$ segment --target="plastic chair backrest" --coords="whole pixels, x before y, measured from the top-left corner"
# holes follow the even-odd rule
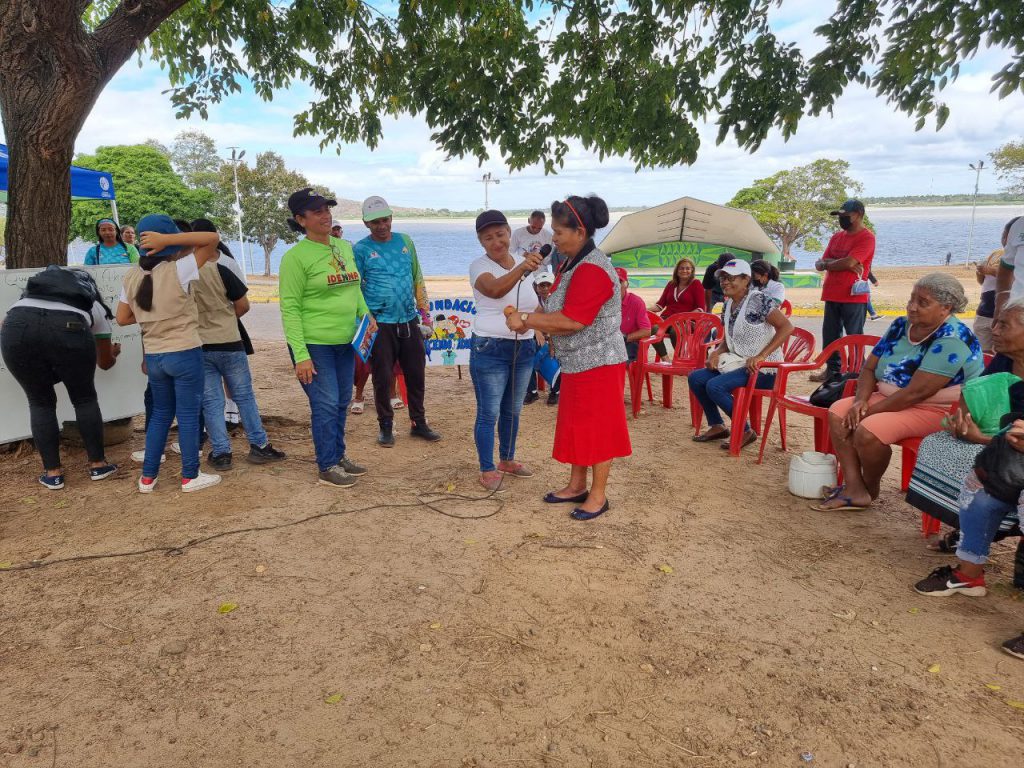
[[[716,315],[705,312],[689,312],[674,315],[663,321],[664,326],[674,328],[676,337],[672,358],[672,364],[703,365],[707,355],[706,343],[713,334],[718,338],[722,336],[724,329],[721,319]]]
[[[780,304],[780,310],[789,318],[792,314],[793,307],[789,300],[785,300]]]
[[[783,353],[784,361],[788,363],[803,363],[808,361],[812,357],[816,340],[811,332],[801,328],[794,328],[793,332],[787,339],[784,346]]]
[[[880,337],[866,334],[855,334],[842,337],[826,347],[815,360],[819,365],[823,365],[834,354],[839,355],[840,365],[840,373],[860,372],[871,348],[880,341]]]
[[[647,317],[651,323],[652,327],[659,326],[663,323],[663,319],[657,313],[647,310]]]

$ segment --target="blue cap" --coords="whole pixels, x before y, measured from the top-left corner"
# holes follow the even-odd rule
[[[137,223],[136,227],[139,243],[141,243],[141,236],[146,232],[154,232],[162,234],[179,234],[180,230],[169,216],[162,214],[150,214],[145,216]],[[141,256],[163,257],[170,256],[181,250],[181,246],[169,246],[156,253],[149,253],[144,251],[141,244],[137,246]]]
[[[844,215],[852,213],[858,213],[862,215],[865,213],[865,207],[861,201],[854,199],[848,199],[836,210],[830,211],[830,215],[835,216]]]

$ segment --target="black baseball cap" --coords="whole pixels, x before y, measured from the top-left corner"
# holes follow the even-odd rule
[[[495,225],[501,225],[508,226],[508,221],[505,215],[500,211],[491,209],[483,212],[477,216],[475,226],[476,232],[480,232],[488,227]]]
[[[288,202],[289,209],[293,216],[302,214],[308,210],[318,208],[325,204],[331,207],[338,205],[336,200],[326,198],[310,187],[306,187],[297,191],[290,196]]]
[[[865,207],[861,201],[854,199],[848,199],[836,210],[830,211],[830,215],[836,216],[853,213],[858,213],[862,215],[865,213]]]

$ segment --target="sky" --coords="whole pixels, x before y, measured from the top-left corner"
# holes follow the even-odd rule
[[[833,115],[803,119],[796,135],[786,143],[776,132],[752,155],[730,140],[715,146],[716,127],[710,123],[701,127],[702,147],[695,165],[634,171],[632,162],[621,157],[602,160],[573,143],[564,168],[556,176],[545,176],[539,167],[510,174],[498,156],[480,166],[475,159],[445,161],[444,154],[433,146],[426,123],[416,116],[385,121],[383,141],[374,152],[361,145],[345,145],[339,157],[331,148],[321,154],[316,137],[292,137],[292,116],[308,107],[303,87],[281,92],[268,104],[248,90],[210,108],[209,119],[176,120],[167,95],[167,76],[152,62],[129,61],[104,90],[76,142],[76,152],[89,153],[104,144],[140,143],[152,137],[168,145],[182,129],[200,129],[214,138],[225,157],[231,144],[247,150],[247,158],[267,149],[280,153],[288,165],[343,197],[359,200],[379,193],[395,205],[462,210],[482,209],[485,200],[481,174],[489,171],[502,183],[489,186],[490,207],[511,209],[546,208],[552,200],[570,194],[600,193],[611,206],[648,206],[686,195],[722,204],[757,178],[821,158],[843,158],[851,163],[851,174],[863,184],[866,196],[970,193],[976,178],[967,165],[984,158],[999,145],[1024,134],[1024,101],[1018,93],[1002,101],[989,92],[992,75],[1009,60],[1004,52],[982,52],[941,95],[952,113],[943,131],[935,132],[933,124],[915,133],[913,121],[864,88],[854,84],[840,99]],[[813,30],[832,4],[803,0],[788,0],[773,21],[778,35],[814,50]],[[980,192],[998,192],[1002,186],[988,169],[981,175]]]

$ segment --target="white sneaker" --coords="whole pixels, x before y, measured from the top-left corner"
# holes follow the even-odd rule
[[[145,453],[144,449],[139,451],[135,451],[131,453],[131,458],[134,462],[139,463],[143,463],[145,459]],[[165,462],[166,458],[166,454],[161,454],[161,464]]]
[[[181,450],[179,442],[172,442],[170,446],[171,452],[177,455],[181,455]]]
[[[148,484],[143,483],[143,479],[144,478],[140,477],[138,483],[138,489],[140,493],[152,493],[157,485],[158,478],[153,478],[152,482]]]
[[[196,478],[182,481],[181,490],[187,493],[201,490],[219,484],[223,478],[218,474],[208,474],[200,472]]]

